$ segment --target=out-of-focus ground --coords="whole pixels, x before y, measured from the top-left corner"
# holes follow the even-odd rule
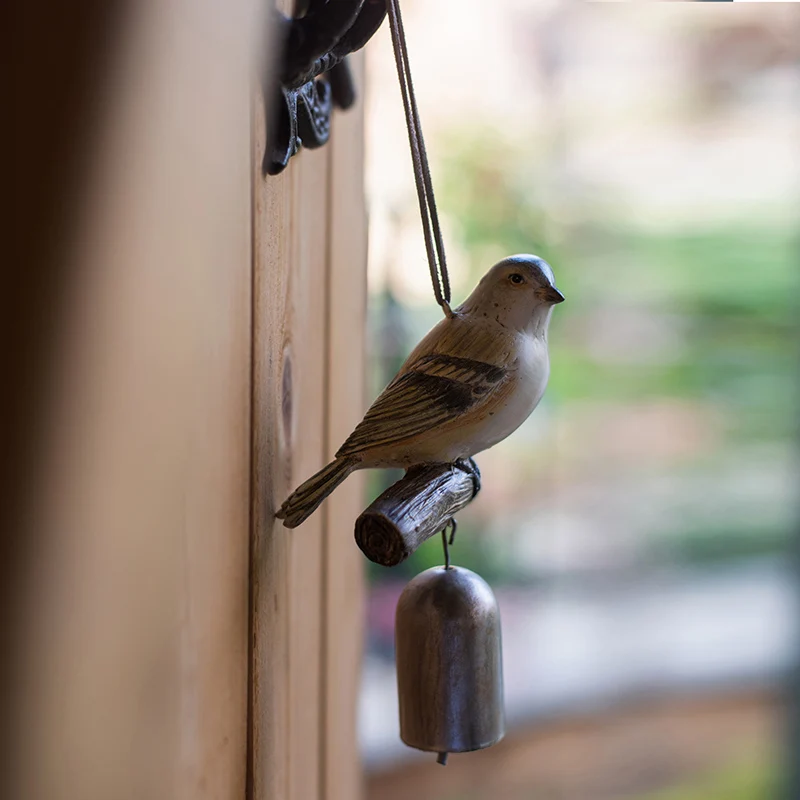
[[[451,798],[461,800],[518,800],[576,798],[583,800],[615,800],[622,797],[636,797],[642,800],[728,800],[771,797],[778,786],[764,745],[779,734],[774,721],[780,712],[779,699],[768,693],[739,693],[735,698],[711,699],[696,697],[619,706],[600,717],[589,716],[557,719],[529,729],[517,729],[495,747],[475,753],[451,756],[445,771],[430,758],[373,775],[368,781],[368,796],[391,800]],[[688,790],[653,790],[652,786],[673,786],[688,774],[697,776]]]
[[[408,577],[441,560],[441,545],[432,540],[399,569],[370,571],[369,639],[361,711],[361,736],[372,798],[395,798],[405,770],[418,777],[414,793],[429,799],[649,797],[762,798],[767,784],[779,784],[787,745],[780,711],[784,677],[797,652],[796,568],[788,557],[797,528],[798,274],[800,183],[800,8],[791,5],[486,3],[445,0],[404,3],[411,58],[458,303],[493,261],[513,252],[535,252],[550,260],[567,302],[556,308],[550,334],[552,373],[547,395],[529,421],[508,440],[477,458],[484,477],[481,496],[460,517],[454,561],[481,573],[495,589],[502,610],[509,742],[526,778],[500,795],[506,755],[459,756],[447,770],[426,772],[398,739],[392,648],[394,604]],[[368,188],[370,201],[373,397],[440,313],[432,301],[388,30],[369,46]],[[670,747],[660,747],[657,735],[631,735],[641,746],[625,755],[637,785],[601,781],[616,770],[613,754],[620,717],[639,704],[670,717]],[[585,731],[578,772],[598,789],[591,795],[575,779],[561,725]],[[716,702],[758,719],[742,738],[716,714]],[[374,495],[397,476],[375,473],[369,491]],[[705,725],[727,731],[695,748]],[[460,783],[478,770],[485,778]]]

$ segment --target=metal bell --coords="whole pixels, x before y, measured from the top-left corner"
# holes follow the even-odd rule
[[[500,620],[497,602],[489,585],[476,573],[461,567],[434,567],[419,574],[404,588],[397,605],[395,633],[401,740],[411,747],[439,753],[439,763],[445,764],[448,752],[466,752],[488,747],[501,740],[505,732],[504,718]]]

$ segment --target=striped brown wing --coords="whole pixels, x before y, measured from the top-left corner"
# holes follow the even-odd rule
[[[452,421],[487,399],[504,381],[508,373],[503,368],[477,361],[444,355],[429,355],[421,358],[407,371],[395,378],[373,404],[363,419],[337,453],[336,457],[351,456],[376,447],[392,445],[425,433],[441,425]]]

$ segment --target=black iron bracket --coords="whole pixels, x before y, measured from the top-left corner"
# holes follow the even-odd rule
[[[291,158],[301,147],[316,148],[325,144],[330,137],[331,118],[334,106],[343,109],[351,108],[356,98],[355,86],[347,61],[347,56],[364,46],[381,24],[386,14],[385,0],[307,0],[304,8],[298,8],[294,17],[288,17],[276,10],[273,28],[277,59],[269,72],[272,76],[263,86],[267,131],[267,142],[262,166],[264,174],[275,175],[283,171]]]

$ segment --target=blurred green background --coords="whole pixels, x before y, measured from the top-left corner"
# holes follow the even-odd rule
[[[595,779],[579,791],[553,777],[546,792],[502,787],[502,750],[482,785],[461,793],[422,772],[414,791],[423,798],[640,798],[644,800],[751,800],[779,796],[795,744],[786,740],[784,677],[796,657],[796,584],[790,561],[797,535],[798,365],[800,361],[800,152],[800,14],[785,6],[715,9],[688,4],[523,4],[508,0],[490,9],[476,2],[407,3],[409,44],[454,282],[454,302],[460,302],[492,263],[510,253],[533,252],[548,260],[568,301],[556,308],[550,330],[551,378],[545,397],[528,422],[507,441],[476,458],[484,476],[482,494],[461,515],[452,559],[486,577],[496,591],[503,612],[506,693],[513,729],[546,731],[554,720],[580,718],[600,707],[612,730],[615,710],[633,702],[765,692],[761,732],[728,747],[721,745],[690,770],[665,751],[601,759]],[[440,318],[429,285],[390,51],[385,42],[370,55],[369,161],[372,358],[371,399],[387,383],[416,342]],[[397,771],[409,756],[395,742],[391,628],[396,597],[409,577],[442,561],[441,542],[436,537],[391,572],[370,564],[371,597],[362,727],[371,798],[399,798]],[[617,788],[609,773],[632,760],[653,774]],[[400,475],[374,471],[369,477],[368,501]]]

